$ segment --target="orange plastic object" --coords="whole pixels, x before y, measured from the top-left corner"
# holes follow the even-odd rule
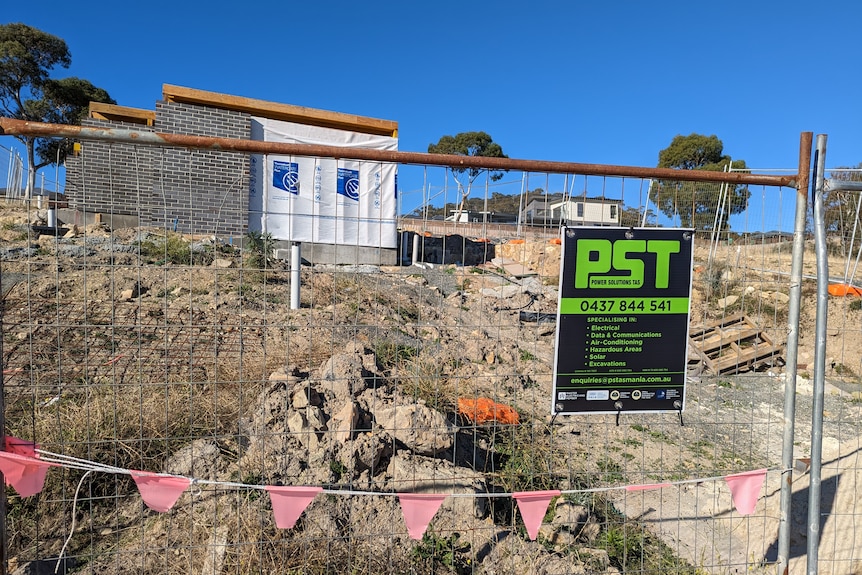
[[[495,421],[499,423],[516,425],[520,423],[519,418],[519,414],[512,407],[502,404],[497,403],[488,398],[458,398],[458,412],[474,423],[481,424],[491,421]]]
[[[828,287],[828,294],[835,296],[862,296],[862,289],[856,287],[851,285],[841,284],[830,284]]]
[[[555,238],[550,240],[549,239],[549,243],[553,245],[561,245],[561,239],[559,238]]]
[[[525,240],[521,239],[514,239],[510,240],[506,243],[513,244],[524,244],[525,242]]]

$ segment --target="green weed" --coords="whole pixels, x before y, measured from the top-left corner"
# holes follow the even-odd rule
[[[520,360],[523,362],[536,360],[538,358],[534,354],[527,350],[520,349],[519,354]]]
[[[600,522],[604,527],[598,536],[595,545],[607,552],[611,565],[624,573],[635,572],[646,575],[663,575],[667,573],[682,575],[697,575],[697,569],[675,555],[672,549],[651,533],[642,525],[626,518],[610,503],[597,497],[591,511],[597,515]]]
[[[142,257],[146,259],[147,263],[185,265],[209,265],[213,259],[213,253],[211,249],[206,249],[199,251],[193,251],[189,242],[184,239],[180,234],[168,233],[153,240],[145,240],[140,243],[140,252]]]
[[[460,536],[457,532],[447,537],[438,536],[429,530],[424,534],[422,538],[411,551],[411,556],[414,567],[420,572],[428,573],[447,572],[453,572],[457,575],[466,574],[472,572],[472,555],[469,543],[460,541]]]
[[[387,370],[414,359],[419,355],[419,351],[417,347],[402,344],[398,344],[390,341],[379,341],[374,346],[373,350],[375,354],[378,364],[382,369]]]

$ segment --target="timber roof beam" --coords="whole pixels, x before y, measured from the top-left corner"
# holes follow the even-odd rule
[[[398,122],[323,110],[242,97],[167,84],[163,84],[163,99],[167,102],[187,103],[238,111],[265,118],[378,135],[397,137]]]

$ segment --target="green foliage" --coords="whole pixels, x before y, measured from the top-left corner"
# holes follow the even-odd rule
[[[71,56],[65,41],[55,36],[21,23],[0,24],[0,107],[5,116],[28,121],[78,124],[88,111],[89,102],[94,101],[115,104],[107,92],[94,86],[88,81],[77,78],[54,80],[50,78],[50,71],[58,66],[68,68],[71,63]],[[58,162],[62,163],[71,149],[71,142],[46,140],[32,136],[16,136],[27,148],[29,174],[28,189],[34,189],[36,169]],[[40,162],[36,163],[36,152]]]
[[[249,231],[245,236],[244,245],[244,249],[246,253],[245,260],[246,266],[255,270],[263,271],[274,266],[275,260],[273,253],[275,247],[276,241],[270,233],[262,234],[256,231]]]
[[[653,210],[649,207],[646,211],[646,219],[641,208],[625,207],[620,210],[620,226],[627,227],[640,227],[645,220],[648,225],[655,222],[656,216]]]
[[[487,211],[500,214],[517,214],[524,206],[537,199],[547,200],[548,203],[563,201],[564,195],[560,193],[547,194],[541,187],[524,193],[523,200],[520,194],[507,194],[495,191],[486,198],[484,194],[466,198],[463,203],[463,210],[474,212]],[[441,207],[427,206],[420,206],[408,215],[415,217],[424,217],[431,218],[437,216],[447,216],[458,207],[458,202],[448,202]],[[640,225],[640,212],[634,208],[628,208],[637,215],[631,219],[633,225]]]
[[[90,102],[115,103],[106,90],[97,87],[87,80],[75,77],[63,78],[65,79],[47,81],[43,89],[44,96],[39,103],[41,111],[39,114],[44,122],[73,125],[80,125],[83,119],[87,117]],[[51,139],[37,139],[36,146],[36,152],[42,162],[54,163],[59,155],[61,164],[73,151],[73,141],[69,139]]]
[[[849,306],[849,310],[853,311],[857,311],[861,309],[862,309],[862,299],[855,299],[850,302]]]
[[[833,368],[835,373],[840,376],[845,377],[852,378],[856,376],[856,375],[852,368],[844,364],[840,363],[836,363]]]
[[[12,114],[13,106],[17,104],[19,113],[23,112],[20,99],[28,90],[42,86],[48,79],[50,70],[56,66],[69,67],[71,63],[71,55],[64,40],[21,23],[0,24],[0,98],[7,113],[13,117],[20,117],[16,114]]]
[[[712,300],[726,296],[730,290],[735,286],[735,282],[732,278],[732,274],[729,266],[721,262],[714,262],[706,268],[702,275],[705,296],[707,300]]]
[[[520,349],[519,354],[520,360],[523,362],[537,360],[536,356],[528,350]]]
[[[448,537],[441,537],[428,530],[412,550],[411,555],[414,566],[424,573],[449,573],[453,572],[458,575],[471,573],[471,549],[469,543],[461,542],[459,533],[454,533]]]
[[[619,524],[610,526],[599,535],[597,542],[600,548],[605,549],[612,563],[625,570],[627,565],[640,565],[644,555],[644,533],[637,528],[630,528],[625,524]]]
[[[390,341],[378,341],[374,347],[374,352],[379,366],[387,370],[414,359],[418,356],[419,351],[416,347],[402,344],[398,344]]]
[[[659,160],[658,167],[686,170],[697,170],[702,169],[706,166],[712,166],[722,161],[723,143],[714,135],[709,136],[693,133],[687,136],[677,135],[672,141],[670,145],[659,153]]]
[[[260,485],[264,483],[263,476],[258,473],[249,473],[242,476],[238,471],[231,474],[231,480],[237,482],[247,485]],[[239,492],[247,501],[254,501],[258,500],[263,492],[258,489],[245,489]]]
[[[502,158],[507,158],[499,144],[493,142],[491,136],[484,132],[462,132],[453,137],[449,135],[442,136],[436,144],[429,144],[428,153],[477,157]],[[491,181],[497,181],[503,177],[503,171],[472,167],[452,167],[461,194],[461,198],[457,210],[458,214],[463,211],[465,202],[470,194],[473,182],[482,172],[487,172]],[[466,185],[457,177],[467,174],[467,181]]]
[[[533,426],[523,424],[497,428],[494,432],[494,450],[499,463],[495,481],[506,492],[553,489],[558,479],[551,474],[551,463],[555,453],[551,448],[547,436],[541,435],[537,437]]]
[[[625,478],[624,474],[622,472],[622,467],[616,462],[607,457],[603,457],[597,461],[597,466],[600,472],[600,480],[608,484],[612,484],[624,482]]]
[[[400,378],[402,393],[425,402],[427,406],[442,412],[453,412],[457,403],[457,393],[449,380],[449,372],[457,367],[449,363],[441,364],[433,359],[417,356],[401,363],[398,370]]]
[[[206,265],[212,262],[212,253],[209,251],[193,252],[189,243],[180,234],[168,233],[166,235],[155,240],[143,240],[140,245],[141,255],[151,263],[185,265]]]
[[[603,527],[594,544],[607,552],[611,564],[623,573],[636,572],[646,575],[663,575],[667,573],[694,575],[698,573],[697,569],[675,555],[673,550],[636,521],[630,520],[616,510],[613,504],[601,497],[595,497],[590,511],[595,514]]]
[[[478,132],[462,132],[455,136],[445,135],[440,138],[437,144],[429,144],[427,153],[453,155],[507,158],[499,144],[495,143],[487,133],[480,131]],[[485,170],[481,168],[453,168],[453,171],[458,174],[467,173],[471,182]],[[504,174],[500,171],[492,171],[490,177],[494,181],[500,180]]]
[[[649,193],[650,200],[668,217],[679,216],[682,227],[693,227],[699,230],[712,230],[715,226],[716,211],[722,214],[721,230],[729,229],[728,219],[729,215],[743,212],[747,207],[750,194],[747,186],[743,185],[732,186],[721,206],[718,205],[720,187],[719,183],[688,182],[669,180],[657,180],[651,185]],[[730,167],[734,171],[745,170],[747,166],[744,160],[731,161],[730,155],[723,155],[723,143],[714,135],[709,136],[693,133],[687,136],[677,135],[668,147],[662,150],[659,155],[658,167],[682,170],[725,171]]]
[[[335,460],[331,460],[329,465],[330,467],[330,472],[332,473],[333,481],[337,483],[342,480],[340,479],[347,473],[347,469],[342,462]]]

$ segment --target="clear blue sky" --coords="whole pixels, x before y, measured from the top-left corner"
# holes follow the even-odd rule
[[[56,70],[55,77],[78,75],[107,90],[120,105],[153,109],[163,83],[399,121],[401,151],[424,151],[443,134],[486,130],[510,157],[655,167],[658,153],[676,134],[716,134],[724,142],[725,152],[755,168],[795,168],[801,131],[829,134],[827,166],[855,165],[862,162],[862,100],[859,71],[862,66],[862,2],[738,1],[711,3],[682,0],[656,2],[636,1],[428,2],[187,2],[4,2],[0,22],[22,22],[64,38],[72,52],[72,68]]]

